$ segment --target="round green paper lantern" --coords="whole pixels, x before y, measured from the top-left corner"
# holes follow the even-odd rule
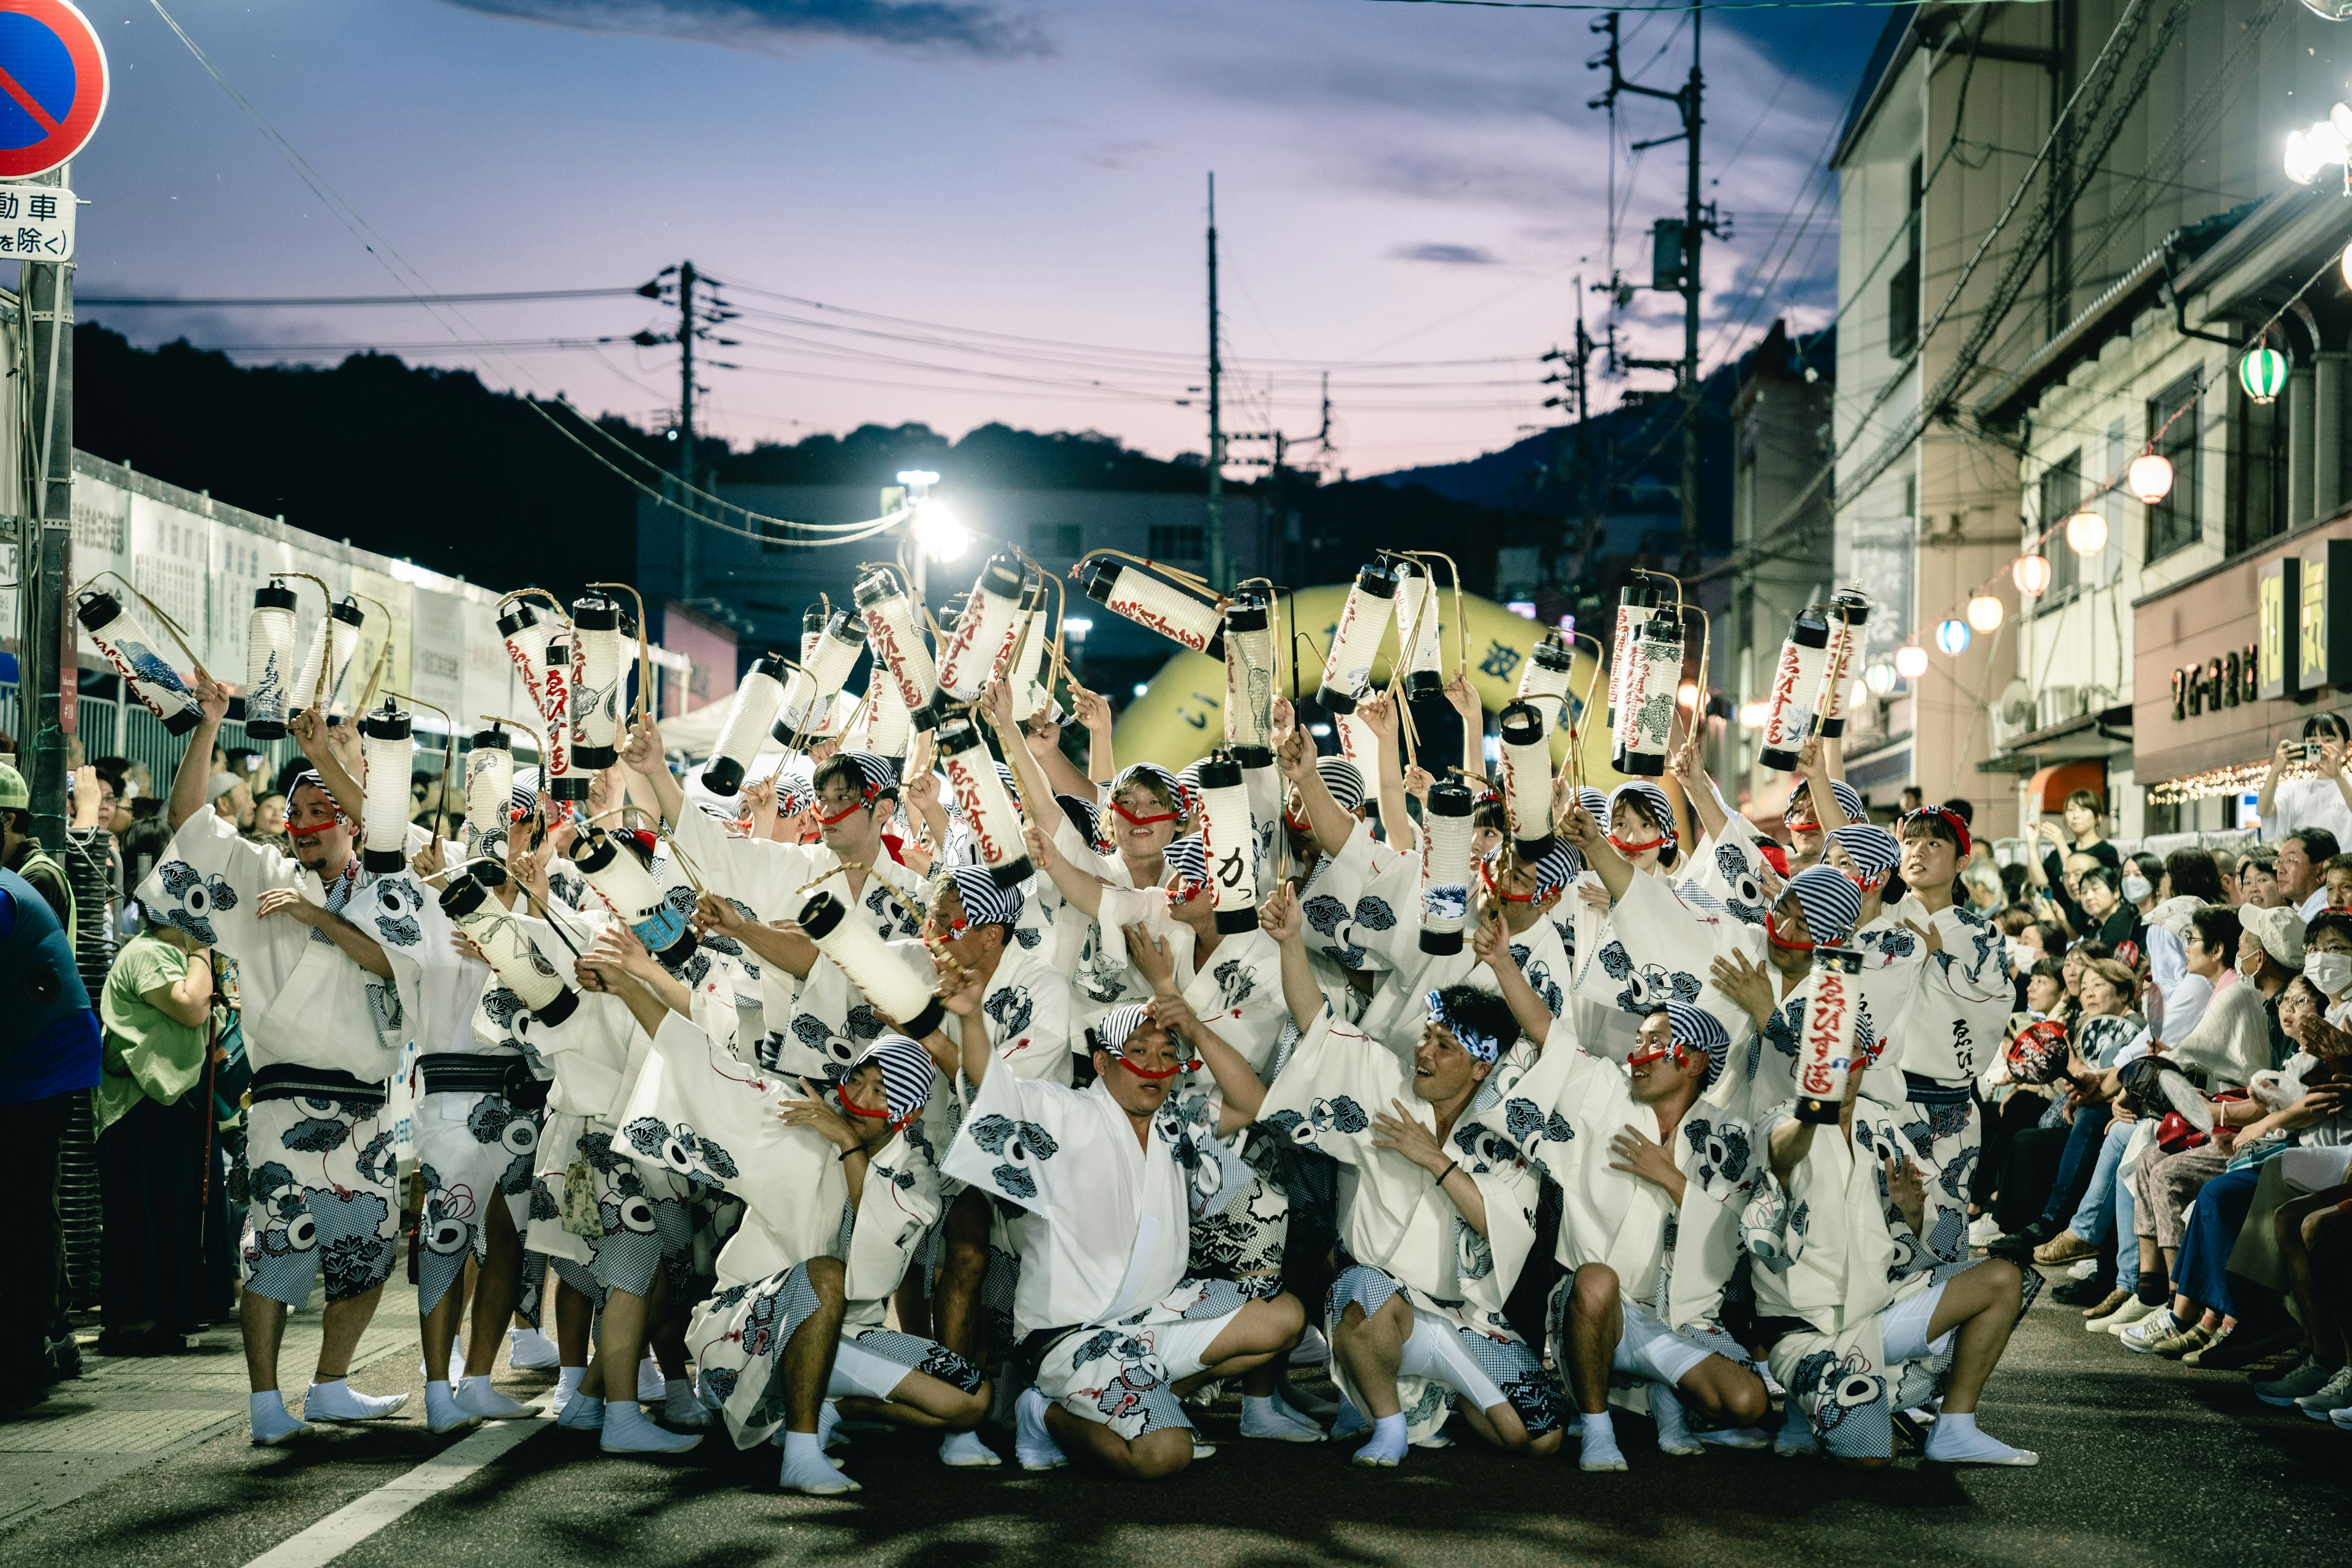
[[[2285,386],[2289,377],[2290,364],[2284,353],[2262,342],[2248,350],[2242,358],[2239,368],[2239,378],[2245,392],[2255,403],[2267,405],[2273,402]]]

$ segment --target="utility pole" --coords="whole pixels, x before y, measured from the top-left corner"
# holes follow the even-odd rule
[[[25,389],[26,425],[37,442],[29,468],[35,478],[18,532],[20,710],[30,723],[28,788],[36,837],[50,855],[62,857],[68,818],[64,681],[74,672],[75,626],[66,605],[70,547],[74,397],[71,263],[27,263],[21,267],[20,297],[28,331],[31,376]],[[34,184],[66,187],[70,165],[37,178]]]
[[[676,465],[680,489],[677,503],[688,515],[681,521],[679,600],[691,602],[696,596],[698,535],[693,521],[702,513],[690,496],[698,481],[695,429],[696,353],[697,341],[707,336],[711,342],[732,346],[737,341],[709,334],[712,326],[736,316],[712,289],[697,315],[696,289],[698,282],[709,289],[710,283],[688,260],[663,270],[635,290],[638,295],[657,300],[665,298],[667,279],[676,274],[678,326],[674,334],[641,330],[628,340],[644,348],[675,341],[681,349],[681,390],[675,437],[680,444]],[[737,368],[722,361],[712,361],[721,368]]]
[[[1214,179],[1213,171],[1208,174],[1207,273],[1208,282],[1208,375],[1207,389],[1210,429],[1208,462],[1205,542],[1207,574],[1212,587],[1221,592],[1227,586],[1223,477],[1224,441],[1222,426],[1221,393],[1222,366],[1217,279],[1217,239],[1214,215]]]
[[[1269,466],[1270,478],[1266,523],[1260,532],[1279,542],[1268,531],[1285,528],[1282,495],[1282,479],[1289,445],[1313,442],[1328,454],[1330,408],[1328,370],[1321,374],[1321,418],[1318,429],[1312,437],[1293,437],[1279,431],[1237,433],[1231,438],[1236,442],[1270,441],[1274,448],[1271,458],[1244,458],[1235,460],[1243,466]],[[1274,550],[1268,548],[1259,568],[1267,576],[1293,577],[1297,573],[1286,557],[1278,574],[1273,563]]]
[[[1591,26],[1608,39],[1603,52],[1588,64],[1609,71],[1610,87],[1589,101],[1589,108],[1613,108],[1620,94],[1630,93],[1675,103],[1684,129],[1673,134],[1633,143],[1635,152],[1681,140],[1686,142],[1685,212],[1682,219],[1659,219],[1654,228],[1653,289],[1681,292],[1685,301],[1684,349],[1678,361],[1626,356],[1622,363],[1633,367],[1675,371],[1682,410],[1681,507],[1683,529],[1681,571],[1687,575],[1699,567],[1699,433],[1700,391],[1698,359],[1701,247],[1705,233],[1725,234],[1713,204],[1699,200],[1703,81],[1700,61],[1702,11],[1690,12],[1694,37],[1691,67],[1685,85],[1673,91],[1630,82],[1622,76],[1618,13],[1612,12]]]
[[[1564,385],[1565,393],[1547,398],[1545,407],[1573,408],[1575,458],[1580,526],[1576,582],[1582,584],[1590,571],[1599,532],[1595,476],[1590,447],[1589,367],[1591,356],[1602,344],[1590,334],[1584,317],[1583,285],[1580,274],[1574,282],[1578,308],[1573,351],[1551,350],[1541,357],[1547,362],[1559,362],[1567,369],[1546,375],[1545,383]],[[1565,479],[1568,466],[1563,460],[1564,439],[1555,445],[1555,468]],[[1609,329],[1608,347],[1614,353],[1614,325]]]

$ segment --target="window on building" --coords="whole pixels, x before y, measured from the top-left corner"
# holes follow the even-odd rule
[[[764,554],[776,554],[789,552],[795,548],[795,543],[785,524],[778,521],[763,519],[758,522],[761,552]]]
[[[2287,421],[2284,401],[2258,404],[2238,388],[2231,395],[2231,423],[2227,451],[2231,503],[2226,522],[2225,552],[2233,555],[2285,531],[2287,525]]]
[[[1076,558],[1084,553],[1084,526],[1079,523],[1051,523],[1033,521],[1029,526],[1029,549],[1035,555]]]
[[[2191,373],[2148,403],[2147,434],[2155,450],[2172,461],[2174,483],[2165,500],[2147,509],[2147,540],[2144,560],[2152,563],[2198,541],[2200,533],[2199,498],[2200,489],[2201,374]]]
[[[2081,454],[2078,448],[2045,469],[2039,483],[2040,529],[2058,529],[2040,548],[2052,567],[2051,585],[2042,597],[2043,605],[2062,603],[2081,585],[2083,558],[2067,546],[2062,522],[2082,504]]]
[[[1204,559],[1204,530],[1202,524],[1153,524],[1149,530],[1149,554],[1153,560],[1178,562],[1196,562]]]
[[[1918,342],[1921,268],[1921,237],[1924,186],[1922,160],[1914,158],[1908,171],[1908,204],[1905,261],[1888,279],[1889,354],[1900,360],[1913,353]]]

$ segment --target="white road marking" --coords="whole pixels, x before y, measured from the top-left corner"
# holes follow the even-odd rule
[[[430,1459],[350,1503],[246,1564],[247,1568],[320,1568],[432,1498],[464,1480],[507,1452],[553,1425],[539,1405],[530,1417],[491,1422]]]

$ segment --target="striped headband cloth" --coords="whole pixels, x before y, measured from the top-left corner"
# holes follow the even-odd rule
[[[999,760],[994,765],[1002,784],[1016,808],[1020,803],[1020,793],[1014,770],[1007,763]]]
[[[898,792],[898,764],[894,760],[871,752],[845,752],[837,754],[858,770],[866,803],[871,804],[885,795],[896,797]]]
[[[776,805],[779,815],[788,817],[804,810],[814,802],[814,789],[812,771],[803,764],[794,763],[786,766],[775,778]]]
[[[1607,810],[1607,797],[1600,789],[1590,786],[1579,786],[1575,792],[1576,799],[1588,814],[1599,820],[1604,817]]]
[[[1097,853],[1108,853],[1111,845],[1102,828],[1102,816],[1095,803],[1083,797],[1057,793],[1055,800],[1081,837]]]
[[[1118,1058],[1128,1071],[1139,1078],[1151,1080],[1167,1079],[1187,1070],[1198,1070],[1202,1064],[1196,1051],[1171,1034],[1181,1059],[1166,1069],[1143,1069],[1125,1060],[1124,1048],[1135,1033],[1151,1020],[1144,1005],[1130,1004],[1113,1008],[1086,1032],[1090,1046]]]
[[[1635,847],[1649,847],[1655,844],[1675,845],[1677,841],[1673,811],[1664,790],[1656,784],[1637,781],[1621,785],[1607,797],[1604,832],[1621,850],[1627,847],[1618,830],[1618,818],[1622,805],[1629,796],[1656,826],[1660,839],[1638,843]]]
[[[314,787],[326,795],[334,812],[331,821],[309,829],[286,828],[289,837],[294,838],[308,837],[324,830],[331,826],[352,826],[330,791],[321,775],[314,769],[306,769],[295,776],[288,785],[285,793],[289,802],[295,791],[306,786]]]
[[[919,1043],[902,1034],[887,1033],[867,1047],[852,1061],[844,1079],[868,1065],[877,1066],[883,1078],[886,1114],[894,1129],[902,1130],[913,1122],[929,1100],[935,1081],[936,1067],[930,1053]],[[844,1110],[870,1118],[877,1113],[863,1110],[837,1096]]]
[[[1000,888],[986,867],[959,866],[940,873],[940,885],[953,884],[963,913],[965,929],[994,924],[1010,928],[1018,921],[1026,899],[1020,887]]]
[[[1672,1038],[1676,1047],[1704,1051],[1708,1061],[1704,1086],[1713,1087],[1727,1061],[1730,1046],[1729,1035],[1718,1018],[1702,1008],[1682,1003],[1667,1002],[1663,1009],[1668,1016]]]
[[[1500,1042],[1493,1036],[1471,1027],[1456,1017],[1444,1002],[1441,991],[1433,988],[1424,994],[1424,1000],[1431,1020],[1450,1032],[1466,1053],[1478,1061],[1491,1065],[1498,1060]]]
[[[1900,843],[1884,828],[1870,823],[1851,823],[1831,830],[1828,837],[1841,847],[1862,873],[1874,881],[1881,881],[1899,867],[1901,857]]]
[[[1861,912],[1861,895],[1852,879],[1833,868],[1818,864],[1802,868],[1789,879],[1787,895],[1795,899],[1802,911],[1814,946],[1838,945],[1849,938]]]
[[[1341,756],[1331,755],[1318,758],[1316,768],[1326,787],[1342,809],[1350,813],[1361,809],[1368,795],[1361,771],[1352,761]]]
[[[1138,763],[1120,770],[1110,784],[1108,794],[1111,809],[1128,821],[1139,825],[1181,818],[1190,808],[1192,796],[1177,775],[1158,763]],[[1171,805],[1171,812],[1137,816],[1118,805],[1117,797],[1123,790],[1137,783],[1144,783],[1158,790]]]
[[[1175,839],[1162,850],[1163,859],[1171,878],[1198,885],[1205,885],[1208,878],[1205,839],[1198,833]]]
[[[1843,780],[1831,780],[1831,791],[1850,824],[1864,821],[1867,819],[1867,809],[1859,793]]]

